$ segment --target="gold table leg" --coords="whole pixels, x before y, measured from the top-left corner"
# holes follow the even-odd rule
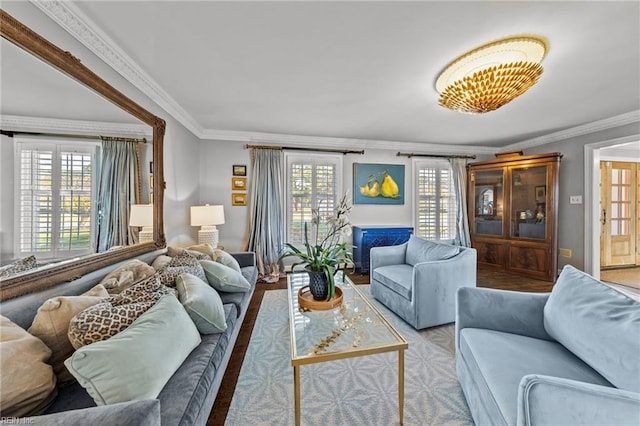
[[[300,366],[294,366],[294,398],[295,420],[295,425],[300,426],[301,422],[300,394]]]
[[[404,349],[400,349],[398,352],[398,368],[399,366],[398,375],[398,386],[399,408],[399,421],[400,425],[403,425],[404,407]]]

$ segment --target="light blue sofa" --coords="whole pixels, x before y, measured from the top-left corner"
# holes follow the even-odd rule
[[[565,266],[551,293],[528,293],[477,288],[460,288],[457,295],[456,344],[457,373],[474,420],[479,425],[640,425],[640,304],[572,266]]]
[[[44,415],[20,419],[0,419],[0,424],[14,424],[18,422],[38,426],[85,426],[145,426],[150,425],[193,426],[206,424],[216,397],[254,290],[258,274],[254,252],[232,253],[239,264],[243,275],[251,285],[250,291],[239,293],[219,293],[223,302],[227,328],[223,333],[202,335],[201,342],[191,353],[166,384],[157,399],[134,401],[101,406],[97,406],[86,390],[77,383],[58,389],[57,397]],[[42,291],[28,294],[0,303],[1,313],[26,330],[30,326],[38,308],[48,299],[55,296],[80,294],[99,283],[107,274],[128,261],[123,261],[90,273],[74,281],[61,284]],[[160,254],[166,254],[166,249],[141,255],[137,258],[149,264]]]
[[[433,242],[412,235],[407,243],[395,246],[375,247],[370,250],[370,288],[372,296],[382,303],[416,329],[421,329],[453,322],[455,318],[455,297],[458,287],[476,287],[476,265],[477,255],[475,249]]]

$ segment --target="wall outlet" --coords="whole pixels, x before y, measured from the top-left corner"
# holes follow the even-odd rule
[[[559,248],[559,255],[564,257],[571,258],[572,254],[572,253],[571,249]]]
[[[570,196],[570,204],[582,204],[582,196],[580,195],[574,195]]]

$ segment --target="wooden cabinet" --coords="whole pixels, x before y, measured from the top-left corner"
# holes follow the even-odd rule
[[[361,273],[369,273],[370,265],[370,249],[373,247],[399,245],[409,240],[410,236],[413,232],[413,227],[374,226],[353,226],[352,229],[354,250],[353,248],[353,256],[355,271]]]
[[[516,154],[508,154],[489,161],[468,164],[468,212],[472,246],[477,249],[478,262],[480,266],[509,271],[548,281],[554,282],[557,276],[557,231],[559,168],[562,155],[557,153],[524,156]]]

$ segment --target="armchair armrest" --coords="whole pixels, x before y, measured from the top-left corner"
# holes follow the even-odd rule
[[[640,394],[628,391],[561,378],[539,375],[528,375],[523,377],[519,385],[517,422],[517,426],[556,425],[593,425],[597,424],[634,425],[640,424]]]
[[[229,253],[238,261],[240,267],[256,266],[256,260],[254,252],[233,252]]]
[[[456,301],[456,349],[458,349],[460,331],[465,328],[481,328],[523,335],[536,338],[555,341],[545,330],[543,320],[543,310],[550,293],[532,293],[480,288],[463,287],[457,290]]]
[[[375,269],[379,267],[398,264],[404,264],[405,262],[406,251],[408,243],[403,243],[402,245],[390,246],[374,247],[370,249],[370,274],[372,274]]]

